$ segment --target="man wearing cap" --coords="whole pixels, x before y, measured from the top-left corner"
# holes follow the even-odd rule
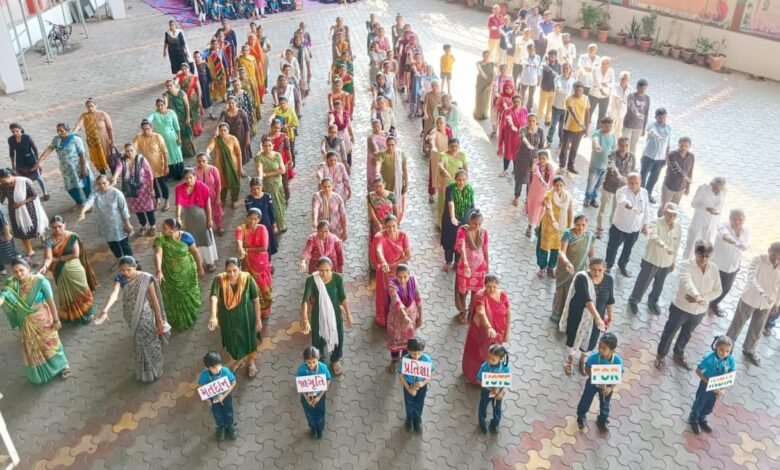
[[[681,227],[677,219],[679,211],[677,204],[669,202],[664,208],[663,216],[651,222],[648,229],[649,239],[638,276],[628,301],[629,309],[635,316],[638,312],[638,305],[652,280],[653,286],[648,298],[648,307],[650,312],[655,315],[660,315],[661,311],[658,305],[658,301],[662,292],[667,275],[675,269],[675,262],[681,240]]]
[[[743,353],[755,366],[760,366],[760,360],[755,350],[770,313],[780,309],[780,242],[775,242],[768,248],[768,253],[753,258],[748,269],[747,278],[747,287],[740,299],[733,318],[726,335],[736,342],[745,323],[750,319],[750,325],[743,346]]]
[[[627,185],[616,191],[617,206],[609,232],[609,237],[606,254],[607,271],[611,271],[614,265],[618,249],[622,246],[622,251],[618,263],[621,274],[626,277],[632,277],[631,272],[627,268],[633,247],[640,233],[647,234],[648,226],[651,220],[650,206],[646,192],[640,185],[640,176],[636,173],[630,173],[627,177]]]
[[[626,103],[626,113],[623,122],[622,136],[629,137],[630,141],[630,152],[636,155],[636,149],[639,138],[645,136],[647,127],[650,105],[650,98],[646,93],[648,82],[643,78],[637,81],[636,91],[628,96]]]

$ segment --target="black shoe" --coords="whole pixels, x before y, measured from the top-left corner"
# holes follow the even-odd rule
[[[701,430],[707,433],[711,433],[714,431],[713,430],[709,425],[707,421],[700,421],[698,424]]]
[[[497,434],[498,432],[498,425],[495,423],[491,423],[489,427],[489,431],[492,433]]]
[[[225,430],[221,429],[218,429],[216,435],[217,441],[220,442],[224,441],[226,436],[226,434]]]
[[[574,175],[578,175],[580,173],[573,168],[574,167],[570,167],[566,170],[568,170],[568,172]]]
[[[238,435],[236,429],[228,429],[225,434],[227,439],[232,441],[237,439]]]
[[[649,194],[648,199],[651,204],[656,204],[656,199],[650,195]]]
[[[479,426],[480,429],[483,434],[487,434],[488,432],[488,428],[486,424],[485,423],[481,423]]]
[[[608,428],[607,429],[608,420],[606,419],[597,419],[596,423],[598,428],[601,432],[606,432]]]
[[[582,419],[578,417],[577,420],[576,419],[578,429],[582,430],[585,426],[585,421]]]
[[[660,316],[661,314],[661,310],[657,303],[655,302],[649,302],[648,305],[649,312],[655,315]]]
[[[700,424],[698,422],[694,421],[693,421],[691,422],[690,423],[691,429],[694,434],[699,435],[701,432]]]
[[[638,307],[637,303],[633,302],[634,301],[629,300],[628,305],[629,310],[632,314],[637,315],[638,313]]]
[[[594,208],[599,208],[599,204],[596,200],[592,200],[594,201],[591,201],[590,206]]]
[[[324,431],[317,431],[315,435],[316,439],[322,439],[324,434]]]
[[[423,428],[422,424],[420,420],[418,420],[413,423],[414,432],[421,433],[423,432]]]
[[[633,276],[632,272],[627,269],[628,268],[621,268],[623,267],[619,268],[621,274],[625,277],[630,278]]]
[[[413,425],[411,420],[406,420],[405,425],[405,429],[410,432],[413,430]]]

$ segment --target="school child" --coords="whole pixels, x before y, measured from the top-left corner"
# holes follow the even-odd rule
[[[313,436],[317,439],[322,439],[324,431],[326,414],[326,391],[306,393],[301,394],[301,403]],[[320,361],[320,352],[315,346],[310,346],[304,349],[303,356],[304,361],[298,368],[295,375],[299,377],[313,375],[325,375],[329,389],[332,376],[326,365]]]
[[[406,414],[406,419],[405,426],[407,431],[422,432],[422,425],[421,420],[425,397],[427,393],[430,378],[425,378],[403,374],[403,359],[398,364],[397,372],[404,389],[404,398]],[[430,356],[423,352],[425,348],[425,342],[421,338],[413,337],[407,341],[407,353],[402,357],[424,362],[429,363],[431,372],[435,371],[435,366]]]
[[[584,429],[586,416],[596,394],[598,394],[600,406],[597,421],[598,428],[603,432],[607,430],[607,426],[609,414],[609,407],[614,385],[595,385],[591,383],[591,369],[592,365],[618,364],[622,366],[623,362],[621,357],[615,352],[618,342],[616,334],[609,332],[603,334],[599,340],[598,347],[598,351],[590,356],[586,362],[586,372],[588,378],[584,388],[582,396],[577,407],[577,425],[579,429]]]
[[[455,61],[455,57],[451,52],[451,45],[448,44],[444,44],[443,49],[444,53],[441,57],[440,62],[440,66],[442,87],[442,91],[451,95],[451,82],[453,70],[453,65]],[[446,92],[444,91],[446,86]]]
[[[212,351],[206,354],[203,361],[206,368],[202,371],[198,379],[198,385],[205,385],[220,379],[223,377],[227,377],[231,384],[230,390],[209,399],[211,410],[215,420],[217,428],[217,441],[223,441],[226,437],[230,440],[235,440],[238,436],[234,422],[234,415],[232,399],[232,393],[236,386],[236,380],[234,375],[228,367],[223,367],[222,363],[222,359],[219,353]]]
[[[497,433],[501,418],[502,406],[502,401],[506,392],[505,388],[489,387],[482,386],[478,412],[479,426],[483,433],[488,433],[488,428],[486,421],[487,410],[488,404],[492,404],[492,408],[493,416],[489,428],[491,432]],[[483,363],[477,374],[477,382],[482,383],[483,373],[511,373],[508,364],[509,359],[508,352],[505,347],[499,344],[494,344],[489,347],[486,362]]]
[[[699,363],[696,372],[701,381],[698,387],[689,417],[689,423],[694,434],[699,434],[702,430],[708,433],[712,432],[712,428],[708,424],[707,417],[713,410],[717,399],[725,395],[726,388],[706,392],[707,385],[710,378],[726,374],[735,371],[735,360],[732,354],[733,342],[728,336],[723,335],[716,338],[712,346],[713,351],[706,354]]]

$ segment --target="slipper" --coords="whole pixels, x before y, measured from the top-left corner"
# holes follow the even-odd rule
[[[654,364],[657,369],[663,369],[665,365],[665,361],[664,358],[657,357]]]
[[[467,322],[466,312],[459,312],[457,318],[458,322],[462,324],[466,324]]]
[[[63,380],[67,380],[70,376],[71,375],[71,371],[70,368],[66,368],[60,373],[61,377]]]
[[[586,366],[586,356],[582,355],[579,361],[579,371],[581,375],[585,376],[587,375]]]
[[[247,372],[248,377],[251,379],[255,378],[258,372],[256,364],[253,362],[248,365]]]
[[[566,374],[570,376],[572,374],[573,368],[573,357],[570,357],[564,365],[564,370]]]

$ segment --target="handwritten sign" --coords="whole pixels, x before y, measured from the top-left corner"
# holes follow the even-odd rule
[[[198,388],[197,390],[200,396],[201,400],[207,400],[230,390],[231,385],[230,380],[226,377],[222,377],[219,379],[204,385]]]
[[[297,393],[312,393],[323,392],[327,390],[327,379],[325,374],[318,374],[314,375],[311,375],[296,377]]]
[[[482,387],[489,387],[506,388],[511,387],[511,373],[488,373],[486,372],[482,374]]]
[[[706,389],[706,391],[711,391],[728,387],[732,386],[735,382],[735,372],[731,372],[729,373],[709,378]]]
[[[427,379],[431,378],[431,363],[426,362],[414,360],[409,358],[404,358],[402,364],[402,374]]]
[[[591,366],[591,383],[595,385],[611,385],[620,384],[622,381],[622,366],[619,364],[596,364]]]

